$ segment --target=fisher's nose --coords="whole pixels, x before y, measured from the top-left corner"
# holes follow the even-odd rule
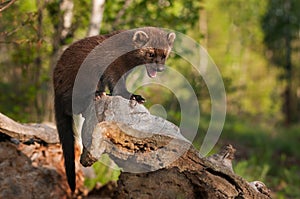
[[[157,72],[161,72],[165,70],[165,65],[161,64],[157,64]]]

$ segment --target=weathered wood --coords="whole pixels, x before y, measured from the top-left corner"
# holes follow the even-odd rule
[[[92,123],[85,114],[87,125],[92,125],[93,132],[83,132],[83,136],[91,135],[91,144],[85,148],[81,158],[81,163],[86,166],[90,166],[101,157],[102,153],[107,153],[116,164],[123,169],[116,186],[106,186],[110,189],[102,189],[98,192],[101,197],[105,195],[109,198],[221,198],[270,198],[270,191],[262,182],[256,181],[248,183],[241,177],[234,174],[231,163],[235,150],[232,146],[226,146],[219,153],[206,158],[201,157],[196,149],[181,135],[178,127],[164,119],[151,115],[143,105],[137,104],[117,96],[111,97],[106,96],[95,102],[95,107],[98,123],[92,118]],[[0,143],[0,179],[5,179],[0,181],[0,197],[24,198],[42,196],[46,198],[58,198],[70,197],[63,168],[62,153],[58,141],[56,130],[44,125],[31,125],[19,124],[0,113],[0,132],[12,138],[21,140],[19,144],[13,144],[5,136]],[[29,191],[33,186],[40,187],[44,186],[40,192]],[[81,186],[83,181],[82,175],[78,169],[77,178]],[[28,139],[43,140],[43,142],[36,142],[24,144]],[[97,192],[93,192],[93,197],[96,197]],[[45,145],[42,143],[55,143]],[[76,169],[81,168],[77,164]],[[77,196],[81,194],[77,191]],[[16,187],[19,191],[15,192]]]
[[[197,150],[179,132],[179,128],[173,124],[150,114],[142,105],[136,104],[132,105],[130,101],[124,99],[119,97],[104,97],[96,103],[96,110],[99,122],[94,129],[92,136],[92,143],[90,147],[85,149],[85,153],[81,156],[81,162],[87,166],[98,160],[103,153],[107,153],[124,171],[121,175],[113,198],[206,198],[269,198],[269,191],[263,193],[245,180],[233,173],[231,161],[235,151],[232,146],[227,146],[219,153],[207,158],[201,158]]]
[[[37,139],[35,138],[42,140],[47,143],[52,144],[59,143],[59,140],[58,135],[56,129],[51,127],[51,126],[44,124],[21,124],[9,118],[1,113],[0,114],[0,132],[4,133],[13,138],[15,138],[21,141],[26,141],[32,139]]]
[[[65,174],[62,150],[58,140],[56,129],[51,127],[53,125],[39,124],[21,124],[0,113],[0,198],[18,198],[22,199],[33,198],[71,198],[71,193],[68,186]],[[83,176],[79,162],[79,158],[76,159],[77,178],[77,183],[79,188],[75,194],[84,191],[83,186]],[[76,157],[79,157],[79,150],[76,147]]]
[[[36,143],[32,145],[25,145],[21,143],[17,145],[3,140],[0,144],[0,198],[17,198],[21,199],[34,198],[66,198],[68,195],[68,187],[67,183],[61,180],[64,175],[61,174],[63,166],[61,159],[61,155],[56,151],[61,151],[59,146],[44,147]]]

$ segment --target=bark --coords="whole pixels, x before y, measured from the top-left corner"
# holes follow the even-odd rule
[[[66,44],[66,39],[73,35],[74,30],[72,26],[73,14],[74,3],[73,0],[61,0],[59,6],[60,4],[60,9],[58,15],[59,19],[59,24],[55,25],[57,30],[56,31],[53,36],[52,44],[53,48],[50,59],[50,64],[49,77],[52,77],[53,71],[54,68],[63,50],[67,47]],[[44,121],[47,121],[54,122],[54,117],[53,106],[54,108],[53,99],[54,94],[53,91],[53,85],[52,78],[51,78],[47,85],[48,89],[48,93],[47,91],[45,98],[45,108]]]
[[[101,23],[103,18],[103,14],[104,10],[105,0],[92,0],[92,10],[90,20],[89,28],[87,34],[88,37],[91,36],[99,35],[100,31]]]
[[[196,198],[269,198],[269,189],[261,182],[257,181],[249,183],[235,174],[232,169],[232,161],[235,150],[231,145],[227,146],[219,153],[207,158],[201,158],[198,151],[193,147],[191,143],[182,136],[178,127],[171,123],[161,118],[151,115],[145,107],[139,104],[133,103],[120,97],[104,97],[96,103],[96,111],[98,122],[92,134],[92,142],[90,146],[86,148],[81,156],[81,163],[85,166],[89,166],[99,159],[103,153],[107,153],[123,171],[119,179],[113,198]]]
[[[291,28],[292,24],[290,22],[291,8],[291,4],[290,0],[288,0],[284,2],[284,7],[286,15],[284,16],[285,18],[285,25],[284,29],[285,33],[284,35],[285,59],[285,63],[284,67],[285,73],[286,87],[283,95],[284,97],[284,106],[285,122],[287,126],[297,121],[297,109],[297,104],[295,98],[295,92],[293,89],[293,79],[292,52],[292,32]]]
[[[47,168],[45,163],[43,166],[39,166],[37,162],[36,163],[23,152],[25,151],[31,151],[32,158],[37,155],[41,155],[38,153],[34,153],[37,151],[42,151],[38,145],[33,145],[29,146],[21,144],[17,145],[9,142],[4,142],[2,141],[0,145],[0,163],[0,198],[18,198],[22,199],[31,198],[49,198],[50,195],[54,198],[65,198],[67,194],[65,190],[67,190],[66,185],[52,182],[59,182],[60,178],[59,174],[53,169],[57,164],[52,164]],[[52,158],[57,154],[55,150],[46,149],[48,150],[42,150],[48,154],[52,154]],[[47,156],[45,160],[49,161],[51,159]],[[35,149],[37,146],[38,150]],[[39,157],[40,160],[43,159]]]
[[[20,141],[25,141],[37,139],[44,141],[46,143],[52,144],[59,143],[59,139],[56,130],[52,127],[46,124],[21,124],[15,121],[0,113],[0,132],[4,133],[7,135]]]
[[[0,198],[16,198],[20,199],[37,198],[71,198],[71,193],[69,190],[65,174],[63,161],[62,150],[58,140],[56,129],[46,124],[20,124],[7,117],[0,113],[0,194]],[[79,165],[79,159],[77,158],[76,165],[77,169],[77,183],[79,188],[77,191],[78,194],[83,191],[83,175]],[[79,151],[77,147],[77,157],[79,156]]]
[[[2,12],[6,9],[10,7],[12,4],[13,6],[13,3],[17,0],[7,0],[9,1],[1,2],[0,5],[0,12]]]
[[[285,76],[287,85],[286,86],[284,95],[285,113],[285,121],[287,125],[290,125],[293,121],[294,117],[294,110],[292,99],[292,71],[291,52],[291,34],[289,29],[287,28],[286,27],[285,42]]]
[[[202,74],[205,74],[207,71],[208,66],[207,53],[205,50],[207,49],[208,45],[208,29],[207,22],[208,24],[207,17],[207,12],[205,7],[205,3],[204,2],[200,10],[199,11],[199,31],[201,35],[201,47],[202,47],[200,51],[200,69]]]
[[[70,33],[72,24],[73,14],[73,9],[74,5],[73,0],[62,0],[60,4],[61,17],[60,30],[58,36],[60,39],[61,40],[65,39]]]
[[[98,190],[94,190],[85,198],[187,198],[191,199],[196,198],[270,198],[270,191],[262,182],[256,181],[249,183],[233,172],[232,165],[235,149],[230,145],[224,147],[219,153],[206,158],[200,156],[198,151],[193,147],[191,143],[182,136],[178,127],[167,121],[151,114],[144,106],[117,96],[112,97],[103,97],[95,102],[95,108],[97,119],[96,123],[90,122],[90,116],[85,114],[85,124],[94,125],[91,135],[83,129],[83,140],[86,135],[90,135],[92,142],[81,155],[81,163],[85,166],[89,166],[99,159],[103,153],[108,154],[115,163],[123,169],[117,183],[110,183]],[[57,198],[72,197],[68,190],[63,165],[61,148],[57,142],[57,137],[49,139],[45,134],[57,134],[54,128],[44,128],[19,124],[0,114],[0,179],[5,179],[0,181],[0,198]],[[84,196],[83,177],[77,163],[77,182],[79,189],[73,196]],[[75,156],[79,158],[79,149]],[[49,141],[53,144],[44,144]],[[32,137],[33,141],[27,142]],[[42,128],[43,133],[39,132]]]
[[[37,26],[36,30],[37,38],[36,47],[37,51],[37,55],[34,62],[33,80],[33,84],[37,90],[41,90],[41,71],[43,66],[42,63],[42,51],[41,49],[43,41],[43,17],[44,1],[42,0],[37,0],[36,2],[38,10],[37,11]],[[34,101],[34,103],[37,115],[37,119],[38,119],[42,118],[43,114],[44,101],[41,92],[39,92],[36,97]]]

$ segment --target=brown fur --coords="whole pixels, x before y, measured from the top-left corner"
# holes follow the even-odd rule
[[[66,171],[71,190],[74,191],[76,186],[75,181],[74,148],[74,135],[72,127],[73,120],[72,117],[72,93],[76,76],[81,65],[92,50],[108,38],[123,31],[119,31],[108,35],[95,36],[83,39],[73,44],[67,49],[64,52],[58,62],[54,70],[53,77],[55,96],[55,114],[58,131],[64,154]],[[150,66],[150,71],[162,71],[166,59],[172,46],[175,36],[171,38],[169,36],[166,32],[156,28],[149,27],[138,29],[139,30],[145,32],[151,40],[144,46],[121,56],[108,66],[102,77],[99,77],[98,91],[103,92],[107,86],[113,95],[120,95],[126,98],[135,97],[138,101],[143,102],[144,99],[141,96],[130,94],[126,88],[124,81],[119,89],[116,85],[122,76],[136,66],[149,63],[154,63],[158,64],[154,68]],[[125,35],[126,39],[132,39],[136,32],[135,30],[123,35]],[[143,34],[137,34],[137,45],[139,45],[140,39],[143,42],[145,38]],[[156,45],[163,46],[159,49],[154,49],[151,47]],[[81,107],[81,112],[87,107]],[[96,88],[92,88],[95,94]]]

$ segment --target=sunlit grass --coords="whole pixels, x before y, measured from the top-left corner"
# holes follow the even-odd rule
[[[110,181],[117,181],[120,174],[120,169],[117,169],[115,164],[111,161],[108,155],[102,155],[101,159],[98,162],[94,163],[92,167],[93,167],[95,174],[95,178],[86,178],[84,183],[86,187],[90,190],[92,189],[99,183],[102,185],[104,185]]]
[[[237,149],[236,158],[233,165],[235,173],[250,181],[258,180],[263,182],[271,189],[273,198],[300,198],[300,155],[299,151],[300,135],[300,126],[296,125],[288,128],[281,126],[271,127],[266,125],[262,126],[241,120],[241,118],[227,117],[223,132],[219,141],[219,145],[226,143],[230,143]]]

